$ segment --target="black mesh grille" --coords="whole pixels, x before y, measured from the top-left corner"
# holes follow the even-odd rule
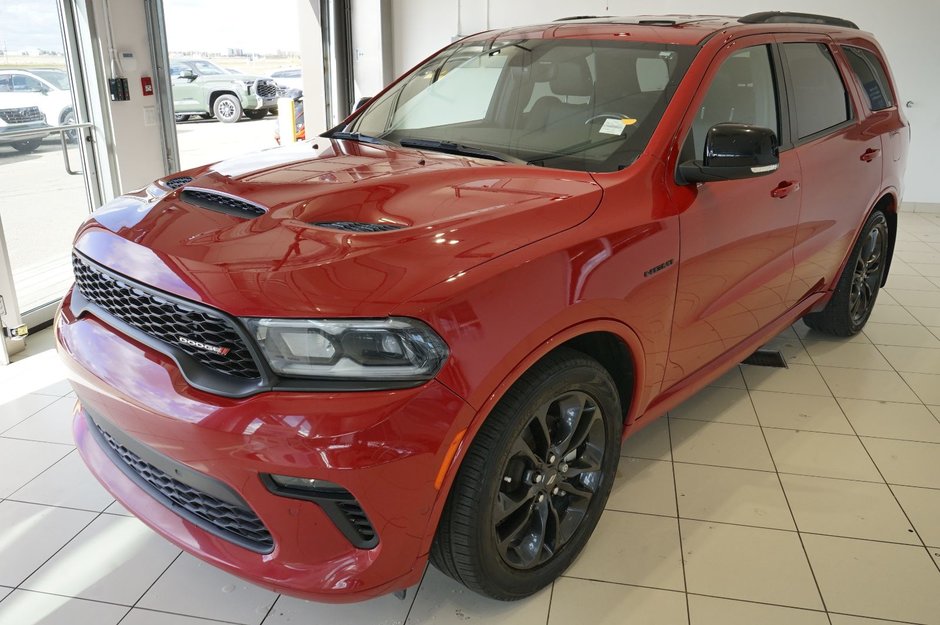
[[[360,537],[364,543],[370,543],[376,536],[374,528],[365,513],[357,502],[354,500],[350,501],[338,502],[336,505],[341,511]]]
[[[393,224],[385,224],[358,222],[342,221],[331,221],[329,222],[313,222],[312,225],[320,227],[347,231],[371,233],[374,232],[380,232],[396,230],[402,228],[402,226]]]
[[[224,534],[230,534],[255,545],[262,551],[270,551],[273,546],[273,540],[268,530],[253,511],[218,499],[175,479],[142,459],[136,454],[119,443],[107,432],[95,423],[98,431],[109,446],[125,464],[159,493],[181,508],[218,528]]]
[[[9,124],[16,123],[22,123],[39,121],[43,121],[44,117],[38,107],[26,107],[0,110],[0,119]]]
[[[76,255],[72,260],[78,291],[89,301],[97,305],[118,319],[184,352],[204,366],[220,373],[243,378],[260,378],[261,374],[250,352],[229,320],[183,304],[171,301],[158,294],[94,267]],[[199,347],[182,343],[181,337],[226,350],[224,354],[211,352]]]
[[[251,218],[261,216],[266,212],[263,207],[241,199],[218,193],[194,189],[185,189],[180,196],[182,200],[194,205],[242,217]]]
[[[176,189],[192,181],[194,178],[187,176],[180,176],[165,180],[164,183],[166,186],[172,189]]]
[[[257,86],[257,95],[266,98],[277,96],[278,91],[276,83],[269,81],[258,81]]]

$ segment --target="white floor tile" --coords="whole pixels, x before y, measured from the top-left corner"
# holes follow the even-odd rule
[[[76,450],[71,453],[11,495],[12,499],[36,503],[74,508],[99,512],[108,507],[114,500],[110,495],[90,473]]]
[[[170,613],[134,608],[127,615],[120,623],[120,625],[219,625],[219,621],[212,621]]]
[[[768,429],[764,431],[777,469],[781,473],[790,473],[806,475],[878,482],[882,481],[880,474],[857,437],[804,431]]]
[[[808,344],[806,348],[815,365],[859,369],[890,370],[892,367],[875,345],[856,343],[849,343],[821,341]]]
[[[873,344],[881,346],[901,346],[935,348],[940,348],[940,340],[926,328],[920,325],[875,323],[870,322],[865,325],[864,331]]]
[[[750,395],[756,409],[760,423],[763,427],[846,434],[854,434],[851,427],[835,398],[770,392],[751,391]]]
[[[740,366],[735,366],[724,374],[719,378],[710,384],[710,386],[728,388],[747,389]]]
[[[799,538],[795,532],[693,521],[680,520],[688,592],[800,608],[822,609],[822,604]]]
[[[76,401],[67,397],[58,400],[4,432],[5,437],[16,438],[73,445],[72,431],[72,414]]]
[[[0,437],[0,459],[3,465],[0,475],[0,498],[7,497],[72,451],[71,447],[57,444],[11,439]]]
[[[921,538],[928,547],[940,550],[940,490],[893,485],[891,488],[902,508],[910,519]]]
[[[839,613],[936,625],[940,622],[940,572],[924,548],[920,547],[814,535],[804,535],[803,540],[828,610]]]
[[[757,419],[750,399],[747,390],[716,387],[707,387],[669,412],[669,417],[720,423],[727,423],[751,425],[757,425]]]
[[[926,487],[940,489],[940,444],[869,438],[862,437],[862,441],[873,459],[889,484]]]
[[[276,593],[260,588],[209,565],[188,554],[184,553],[166,570],[140,600],[137,605],[144,608],[166,610],[177,613],[249,625],[259,625],[277,598]]]
[[[930,374],[940,373],[940,349],[935,348],[885,345],[879,348],[893,368],[900,372],[908,372]]]
[[[768,391],[823,396],[831,396],[831,392],[816,367],[809,365],[793,365],[786,369],[743,365],[742,369],[749,390]]]
[[[857,434],[861,436],[875,437],[940,443],[940,423],[928,408],[921,404],[913,404],[844,399],[838,399],[839,402]]]
[[[667,461],[671,460],[671,455],[667,420],[664,416],[656,419],[634,434],[630,435],[621,447],[621,456],[625,456]]]
[[[2,434],[7,430],[56,401],[56,399],[50,396],[33,394],[27,394],[3,403],[0,407],[0,434]]]
[[[429,567],[416,595],[412,608],[405,625],[461,625],[469,622],[481,625],[499,625],[511,623],[515,625],[544,625],[548,619],[551,588],[546,588],[535,595],[523,600],[512,602],[497,601],[485,598],[469,590],[438,571],[433,567]]]
[[[138,520],[114,515],[101,515],[29,578],[22,586],[26,589],[128,605],[133,605],[179,554],[179,550],[151,531]]]
[[[672,590],[684,590],[677,520],[672,518],[608,511],[602,515],[599,523],[585,549],[566,572],[566,576]]]
[[[402,625],[415,598],[418,587],[407,590],[405,600],[401,600],[392,595],[388,595],[355,604],[329,604],[313,602],[283,595],[279,597],[262,625],[297,625],[301,624],[356,625],[371,623],[386,625]]]
[[[625,457],[621,457],[615,481],[606,508],[614,510],[672,516],[676,516],[676,504],[673,477],[672,463],[668,462]]]
[[[677,463],[675,469],[680,516],[684,518],[791,530],[795,528],[778,476],[772,472],[693,465]]]
[[[690,625],[829,625],[829,620],[824,612],[754,603],[710,597],[691,595],[689,599]]]
[[[701,422],[677,419],[671,419],[669,424],[673,449],[673,457],[676,462],[682,462],[773,471],[773,465],[763,436],[759,427],[729,424]]]
[[[835,397],[842,398],[863,399],[916,403],[920,400],[900,375],[893,371],[881,371],[828,367],[819,367],[819,370]]]
[[[0,625],[116,625],[128,611],[127,607],[67,597],[20,590],[16,590],[0,602]]]
[[[20,584],[96,517],[93,513],[10,501],[1,501],[0,507],[0,585],[14,587]]]
[[[646,625],[675,625],[687,622],[686,600],[683,593],[567,578],[561,578],[555,583],[551,603],[551,611],[548,625],[570,625],[578,623],[597,625],[621,625],[630,622]]]
[[[783,485],[799,530],[803,532],[912,544],[921,544],[887,484],[870,483],[793,475],[780,475]]]

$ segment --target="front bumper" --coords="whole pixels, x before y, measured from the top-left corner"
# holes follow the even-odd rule
[[[268,109],[272,109],[277,107],[277,96],[269,97],[263,97],[253,94],[249,95],[243,97],[243,108],[251,110]]]
[[[335,393],[269,392],[242,399],[223,398],[189,387],[170,358],[116,332],[103,321],[85,313],[77,319],[70,313],[68,296],[56,319],[56,339],[78,399],[73,429],[81,455],[96,477],[127,508],[162,535],[185,550],[229,572],[276,591],[328,602],[357,601],[411,586],[420,579],[433,531],[432,512],[441,494],[434,482],[453,439],[473,417],[473,408],[435,380],[417,388],[396,391]],[[208,531],[161,503],[119,469],[89,427],[88,415],[99,415],[135,441],[193,471],[221,482],[244,500],[269,530],[275,547],[268,553],[253,551]],[[316,478],[340,484],[355,496],[378,534],[378,544],[370,549],[355,548],[318,504],[271,493],[259,477],[264,473]]]

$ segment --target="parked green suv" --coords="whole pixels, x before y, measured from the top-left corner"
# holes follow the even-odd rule
[[[224,123],[233,123],[239,121],[243,112],[249,119],[260,119],[270,112],[277,112],[277,85],[272,79],[230,72],[209,61],[202,59],[179,59],[171,62],[170,68],[176,121],[185,121],[192,115],[200,115],[207,119],[212,116]]]

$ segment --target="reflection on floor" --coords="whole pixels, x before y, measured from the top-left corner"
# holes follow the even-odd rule
[[[33,339],[29,351],[0,375],[0,624],[203,625],[220,622],[248,624],[495,623],[553,625],[584,623],[802,625],[876,625],[885,622],[940,624],[940,245],[940,217],[905,213],[891,279],[864,334],[847,340],[831,340],[798,323],[773,342],[788,359],[789,369],[739,367],[624,445],[618,478],[606,512],[585,553],[554,586],[526,601],[508,604],[483,600],[431,569],[404,602],[389,596],[359,605],[326,606],[283,597],[235,579],[180,552],[124,512],[88,475],[70,443],[69,414],[74,400],[50,345],[48,331]]]

